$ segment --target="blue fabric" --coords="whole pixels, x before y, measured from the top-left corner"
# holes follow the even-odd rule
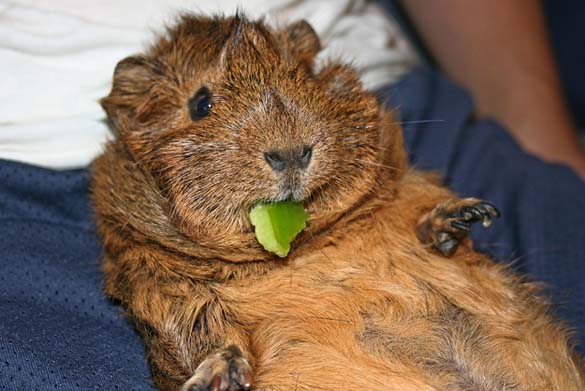
[[[154,390],[149,385],[149,374],[141,341],[120,313],[119,308],[107,301],[102,293],[99,266],[100,249],[88,202],[89,175],[85,170],[58,172],[1,160],[0,170],[0,390],[46,390],[57,391],[80,390]]]
[[[118,308],[103,297],[99,267],[100,249],[88,202],[89,180],[87,170],[58,172],[7,161],[0,161],[0,325],[0,390],[107,390],[152,390],[142,343]],[[412,161],[419,167],[436,169],[444,173],[449,184],[462,195],[482,197],[494,202],[503,213],[503,217],[488,230],[477,229],[473,235],[479,248],[514,263],[513,267],[549,284],[560,315],[570,323],[581,338],[585,329],[585,286],[583,282],[585,254],[585,185],[568,168],[545,164],[525,154],[497,124],[487,121],[475,122],[471,114],[473,104],[465,93],[433,72],[421,69],[409,75],[399,83],[382,91],[381,96],[393,106],[398,107]]]
[[[566,0],[562,1],[552,0],[545,0],[543,4],[549,29],[551,43],[555,56],[562,84],[567,97],[568,103],[577,124],[581,130],[585,132],[585,78],[582,73],[585,68],[585,51],[584,47],[585,37],[585,1],[579,0]]]

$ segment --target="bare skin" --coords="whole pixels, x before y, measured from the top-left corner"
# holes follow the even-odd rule
[[[567,164],[575,170],[581,178],[585,178],[585,152],[579,142],[574,125],[567,110],[547,36],[540,2],[536,0],[504,1],[478,0],[474,1],[460,0],[402,0],[403,5],[432,53],[448,76],[468,89],[475,98],[478,117],[492,117],[505,125],[525,150],[549,161]]]

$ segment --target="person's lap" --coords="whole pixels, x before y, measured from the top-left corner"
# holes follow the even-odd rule
[[[40,390],[151,390],[146,360],[141,342],[116,306],[105,298],[101,289],[99,266],[99,243],[89,208],[89,176],[87,170],[57,172],[12,162],[0,161],[0,290],[0,389],[13,390],[33,389]],[[418,69],[398,83],[383,90],[380,95],[393,107],[398,107],[411,160],[420,168],[439,170],[445,175],[446,182],[461,195],[485,198],[497,205],[504,215],[488,229],[473,232],[477,247],[505,261],[514,261],[513,268],[549,284],[559,315],[568,321],[581,338],[585,329],[585,285],[580,276],[585,275],[580,259],[585,259],[585,232],[580,225],[585,221],[585,185],[567,168],[545,164],[523,153],[502,128],[489,121],[475,122],[472,117],[472,103],[464,92],[431,71]]]
[[[121,315],[118,307],[108,301],[103,295],[99,267],[100,248],[89,205],[89,176],[86,170],[65,171],[59,172],[7,161],[0,162],[0,390],[150,390],[144,352],[139,338]]]

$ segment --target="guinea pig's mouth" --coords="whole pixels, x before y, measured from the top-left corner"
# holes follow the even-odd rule
[[[304,201],[307,195],[303,189],[297,188],[288,188],[279,192],[279,194],[273,200],[274,202],[287,201],[291,201],[300,202]]]
[[[292,176],[281,178],[278,182],[276,190],[270,198],[270,201],[275,202],[288,201],[301,202],[308,198],[311,193],[306,185],[305,181],[298,177]]]
[[[245,205],[247,211],[255,205],[261,203],[269,204],[272,203],[288,202],[301,203],[307,207],[314,201],[313,192],[310,188],[300,181],[282,181],[276,186],[278,187],[272,189],[271,194],[261,198],[253,200],[253,203]]]

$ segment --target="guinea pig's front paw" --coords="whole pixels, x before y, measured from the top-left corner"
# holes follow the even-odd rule
[[[244,391],[251,390],[253,386],[253,374],[252,369],[248,362],[243,356],[239,348],[233,345],[225,349],[209,356],[204,360],[200,364],[191,378],[182,386],[181,391]]]
[[[420,220],[417,227],[417,235],[423,244],[430,244],[445,256],[451,256],[456,250],[463,239],[468,236],[471,231],[472,224],[482,221],[484,226],[489,226],[492,217],[500,218],[500,212],[491,204],[487,202],[473,198],[468,198],[459,200],[450,200],[440,204],[434,209]]]

